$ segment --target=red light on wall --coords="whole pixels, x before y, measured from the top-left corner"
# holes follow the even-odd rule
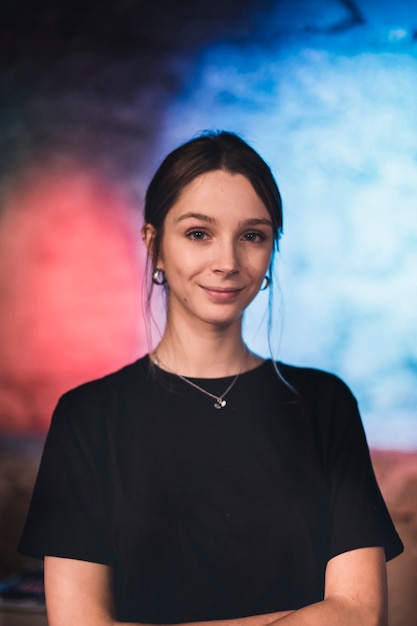
[[[48,426],[51,413],[60,394],[79,383],[103,375],[133,360],[147,349],[142,315],[141,294],[144,254],[139,233],[141,221],[138,208],[133,206],[115,189],[80,171],[71,173],[42,175],[9,198],[0,222],[0,430],[4,433],[44,432]]]

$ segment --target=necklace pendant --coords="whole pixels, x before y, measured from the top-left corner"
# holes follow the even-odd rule
[[[223,398],[218,398],[216,402],[214,403],[214,407],[217,409],[221,409],[225,407],[226,405],[226,400],[222,399]]]

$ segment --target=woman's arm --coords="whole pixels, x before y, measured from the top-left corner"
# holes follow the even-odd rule
[[[278,619],[277,626],[387,626],[387,581],[384,548],[363,548],[354,550],[338,555],[329,561],[326,572],[325,589],[325,597],[323,601],[303,608],[293,612],[282,619]]]
[[[135,623],[122,623],[115,621],[111,586],[111,568],[104,565],[71,559],[47,556],[45,560],[45,591],[49,626],[139,626]],[[278,612],[269,614],[226,620],[196,623],[196,626],[212,625],[223,626],[266,626],[290,613],[288,612]]]
[[[363,548],[341,554],[331,559],[326,569],[325,597],[323,601],[295,611],[281,612],[234,619],[190,624],[186,626],[266,626],[275,623],[280,626],[387,626],[387,590],[385,557],[383,548]],[[105,565],[55,557],[45,557],[45,586],[49,626],[123,626],[115,620],[112,600],[111,581],[111,568]],[[125,623],[124,626],[137,626],[139,625]]]
[[[71,559],[45,556],[44,563],[45,590],[48,621],[49,626],[114,626],[111,585],[111,569],[104,565]]]

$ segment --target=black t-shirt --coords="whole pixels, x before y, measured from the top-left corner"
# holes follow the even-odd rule
[[[323,599],[325,566],[333,556],[360,547],[384,546],[388,560],[403,550],[376,483],[355,398],[338,377],[316,370],[279,365],[285,384],[269,361],[241,375],[226,398],[227,406],[216,411],[213,400],[177,377],[152,366],[147,356],[117,372],[82,386],[62,396],[54,413],[19,551],[33,557],[52,555],[107,564],[113,567],[116,613],[120,621],[167,623],[223,619],[298,608]],[[191,380],[213,393],[222,394],[233,378]]]

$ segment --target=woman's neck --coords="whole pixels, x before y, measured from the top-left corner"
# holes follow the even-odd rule
[[[231,376],[252,369],[261,363],[262,359],[249,351],[242,339],[240,319],[234,324],[225,328],[219,328],[213,325],[200,326],[195,328],[189,326],[185,329],[173,324],[168,321],[163,337],[154,352],[157,356],[156,360],[160,366],[170,372],[190,377],[202,378],[221,377]]]

